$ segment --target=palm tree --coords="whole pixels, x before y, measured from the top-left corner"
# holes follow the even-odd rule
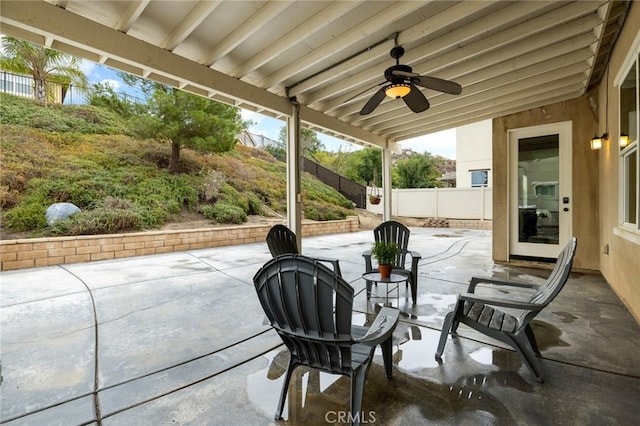
[[[47,85],[49,81],[54,81],[66,88],[71,84],[82,89],[87,87],[87,78],[79,67],[77,58],[63,53],[8,36],[4,36],[1,41],[2,53],[0,60],[0,69],[7,71],[22,74],[30,74],[34,80],[35,99],[47,106]]]

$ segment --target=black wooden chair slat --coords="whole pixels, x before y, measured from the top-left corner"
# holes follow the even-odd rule
[[[266,238],[267,245],[271,254],[274,258],[283,254],[300,254],[295,233],[283,224],[276,224],[270,228]],[[319,257],[315,256],[314,259],[331,264],[335,272],[341,276],[341,272],[338,259]]]

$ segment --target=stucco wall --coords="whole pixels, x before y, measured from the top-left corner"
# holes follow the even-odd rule
[[[488,178],[488,185],[490,188],[493,184],[492,161],[492,120],[485,120],[456,128],[456,186],[459,188],[471,188],[471,175],[470,170],[474,170],[489,169]]]
[[[571,120],[573,136],[572,152],[573,208],[573,233],[578,239],[578,248],[574,266],[579,269],[599,270],[635,318],[640,321],[640,233],[628,234],[618,228],[619,179],[618,116],[618,96],[614,81],[640,31],[640,2],[632,2],[622,30],[610,57],[609,66],[598,88],[579,98],[495,119],[493,123],[494,220],[493,235],[493,256],[495,261],[508,261],[508,169],[507,130],[512,129]],[[600,135],[607,131],[610,136],[600,151],[590,151],[589,141],[594,134]],[[605,245],[608,249],[608,254],[604,251]]]
[[[640,323],[640,271],[640,235],[621,232],[618,227],[619,221],[619,149],[616,143],[619,135],[618,116],[618,93],[614,82],[639,32],[640,12],[640,2],[632,2],[622,30],[611,54],[608,71],[609,79],[603,78],[600,85],[598,103],[601,107],[599,111],[599,135],[606,131],[611,135],[610,141],[605,141],[598,155],[600,175],[599,183],[600,193],[600,223],[599,238],[602,246],[609,245],[609,254],[599,253],[600,269],[604,277],[635,317]],[[606,102],[607,93],[609,100]]]
[[[494,185],[493,212],[494,216],[493,235],[493,258],[497,261],[508,262],[508,226],[508,173],[509,169],[508,146],[508,130],[568,121],[572,122],[572,199],[571,203],[572,215],[572,233],[578,238],[578,249],[574,263],[575,268],[586,270],[599,270],[599,244],[598,227],[599,222],[598,197],[598,152],[590,150],[589,142],[597,128],[595,113],[591,108],[589,98],[592,95],[588,94],[578,98],[494,119],[493,124],[493,159]]]

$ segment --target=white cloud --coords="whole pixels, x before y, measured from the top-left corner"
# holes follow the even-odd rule
[[[89,77],[94,70],[96,66],[96,63],[88,60],[82,59],[79,62],[79,67],[82,72],[88,77]]]
[[[257,113],[249,110],[241,109],[241,116],[243,120],[252,119],[257,115],[258,115]]]
[[[241,116],[243,120],[252,120],[253,124],[247,129],[252,133],[262,135],[274,140],[278,140],[280,128],[286,124],[281,120],[275,119],[256,112],[241,109]]]
[[[121,82],[113,79],[104,79],[100,81],[101,86],[102,85],[105,85],[111,87],[114,91],[118,91],[121,86]]]
[[[446,158],[455,159],[456,155],[456,129],[454,128],[414,138],[399,142],[400,146],[405,149],[409,148],[417,152],[428,152],[434,155],[439,155]]]

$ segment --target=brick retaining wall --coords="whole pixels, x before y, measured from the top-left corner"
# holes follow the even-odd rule
[[[200,249],[229,245],[264,242],[269,229],[276,223],[283,223],[279,220],[268,220],[265,224],[255,225],[247,225],[187,230],[157,231],[121,234],[25,239],[0,241],[0,271],[28,268],[109,259]],[[351,216],[343,220],[320,222],[302,221],[302,236],[310,236],[354,232],[359,230],[359,220],[357,216]]]

